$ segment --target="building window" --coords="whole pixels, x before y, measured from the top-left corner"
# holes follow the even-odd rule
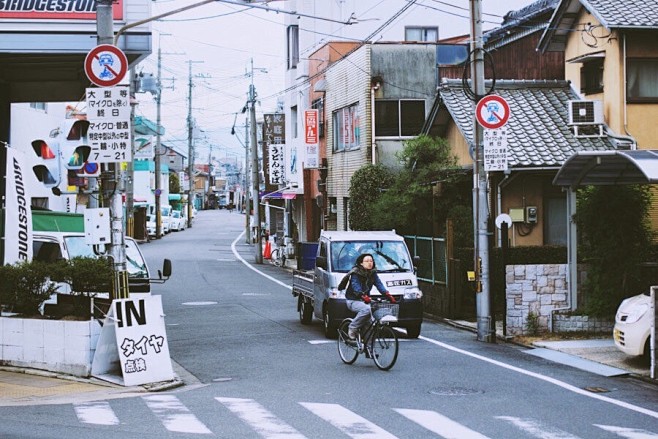
[[[31,102],[29,105],[31,106],[29,107],[37,110],[46,111],[46,103],[42,102]]]
[[[296,68],[299,61],[299,29],[297,25],[292,25],[287,28],[287,63],[288,69],[292,69]]]
[[[658,59],[629,59],[627,62],[627,100],[630,102],[654,102],[658,101]]]
[[[324,136],[325,117],[324,112],[324,98],[320,98],[312,101],[311,108],[318,110],[318,136],[323,139]]]
[[[291,137],[295,140],[298,136],[298,113],[297,106],[293,106],[292,108],[291,106]]]
[[[438,27],[405,27],[405,41],[415,41],[430,42],[434,42],[438,41]]]
[[[342,108],[333,113],[332,117],[333,127],[333,151],[336,152],[358,149],[360,146],[360,128],[359,107],[358,103],[347,107]]]
[[[377,100],[375,103],[375,137],[413,137],[419,135],[425,120],[425,100]]]
[[[567,206],[566,201],[566,197],[546,197],[544,206],[546,211],[544,217],[544,241],[545,245],[567,245],[567,215],[566,210]]]
[[[583,63],[580,73],[581,77],[580,79],[581,83],[581,92],[585,94],[594,94],[603,92],[603,58],[598,58]]]

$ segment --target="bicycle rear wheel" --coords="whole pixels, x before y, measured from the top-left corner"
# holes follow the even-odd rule
[[[392,368],[397,360],[399,345],[397,336],[394,330],[386,324],[378,327],[372,339],[371,349],[372,357],[377,367],[382,370],[388,370]]]
[[[356,360],[359,354],[356,341],[349,340],[348,333],[348,327],[352,320],[351,317],[342,321],[337,332],[338,333],[338,337],[337,341],[339,354],[342,361],[347,364],[353,364]]]

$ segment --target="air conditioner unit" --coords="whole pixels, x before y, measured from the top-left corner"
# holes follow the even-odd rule
[[[568,107],[569,125],[601,125],[604,123],[602,106],[602,101],[586,100],[570,100],[568,103]]]

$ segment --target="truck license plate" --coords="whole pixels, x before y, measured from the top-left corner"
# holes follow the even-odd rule
[[[398,280],[386,281],[386,286],[388,287],[401,286],[411,286],[413,282],[409,279],[404,279],[402,280]]]

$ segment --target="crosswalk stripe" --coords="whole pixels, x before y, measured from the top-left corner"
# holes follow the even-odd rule
[[[604,430],[615,433],[619,436],[629,439],[651,439],[658,438],[658,434],[653,433],[646,430],[613,426],[596,424],[592,424],[595,426]]]
[[[337,404],[300,402],[300,404],[310,411],[333,425],[352,438],[365,439],[396,439],[396,437],[380,427],[373,423],[345,408]]]
[[[508,416],[496,416],[495,418],[510,422],[519,429],[540,439],[579,439],[578,436],[574,436],[569,433],[557,428],[542,425],[534,420]]]
[[[142,397],[148,406],[161,421],[167,430],[174,432],[202,434],[212,434],[212,432],[175,397],[171,395],[155,395]]]
[[[475,439],[488,439],[488,437],[470,429],[434,411],[407,409],[394,408],[395,411],[432,432],[437,434],[446,439],[460,439],[464,438]]]
[[[293,427],[278,418],[254,400],[250,399],[234,398],[216,397],[215,399],[226,407],[238,416],[264,438],[274,438],[299,439],[306,439],[303,435]]]
[[[74,410],[79,421],[86,424],[107,425],[117,425],[120,423],[118,419],[107,401],[93,401],[95,402],[79,403],[74,404]]]

